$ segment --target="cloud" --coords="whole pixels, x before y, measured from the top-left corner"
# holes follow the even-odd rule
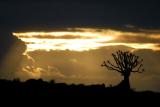
[[[76,28],[76,30],[74,28],[72,29],[76,31],[68,30],[64,31],[43,32],[31,32],[17,33],[13,33],[13,35],[17,37],[26,43],[27,47],[27,53],[28,51],[43,50],[67,50],[65,49],[80,51],[94,49],[96,49],[105,45],[101,42],[106,42],[111,40],[115,38],[113,36],[108,34],[110,34],[112,33],[116,35],[117,32],[110,30],[111,29],[106,30],[96,29],[92,29]]]
[[[114,45],[104,46],[100,48],[86,51],[75,51],[65,50],[43,51],[37,50],[32,52],[28,52],[27,55],[22,55],[25,51],[26,47],[24,43],[15,37],[10,35],[5,36],[7,37],[1,39],[2,47],[0,52],[1,56],[0,55],[1,67],[1,78],[11,79],[15,78],[19,78],[22,80],[26,80],[30,78],[41,78],[45,80],[54,80],[57,82],[63,82],[71,84],[72,83],[95,84],[100,83],[98,84],[104,83],[108,86],[110,84],[115,85],[120,82],[122,78],[119,73],[109,71],[104,68],[100,66],[103,61],[108,59],[113,61],[111,54],[112,53],[118,50],[126,50],[131,51],[138,55],[144,59],[144,67],[146,71],[142,74],[133,74],[131,77],[131,86],[136,88],[138,90],[147,90],[145,89],[159,91],[160,89],[158,81],[160,76],[159,69],[160,52],[159,50],[131,48],[130,46],[126,45]],[[142,42],[147,41],[157,43],[160,41],[153,41],[151,40],[159,38],[158,33],[154,33],[150,31],[150,33],[138,33],[124,32],[120,35],[120,41],[128,42],[135,42],[127,39],[130,37],[136,41]],[[92,30],[91,28],[87,30]],[[147,85],[146,83],[147,80]]]
[[[47,50],[45,51],[54,50],[66,50],[81,51],[97,49],[106,46],[115,46],[122,45],[130,47],[137,49],[147,49],[160,50],[159,46],[160,42],[160,33],[157,32],[159,31],[153,31],[149,30],[141,31],[141,29],[137,29],[137,31],[124,31],[112,29],[84,28],[68,28],[68,29],[60,31],[44,32],[31,32],[17,33],[13,33],[13,35],[17,37],[26,43],[27,47],[27,48],[26,52],[30,51],[41,50]]]
[[[111,53],[114,52],[119,49],[129,50],[133,49],[132,48],[121,46],[112,46],[108,47],[105,47],[101,49],[94,50],[81,52],[71,51],[66,50],[64,51],[48,51],[50,52],[43,51],[39,51],[29,52],[28,54],[34,58],[35,60],[35,65],[41,68],[45,68],[47,66],[56,67],[60,73],[64,75],[64,77],[60,79],[58,79],[55,77],[51,78],[57,80],[58,82],[75,83],[93,84],[100,83],[106,83],[106,85],[112,84],[116,84],[120,80],[120,76],[118,73],[110,72],[106,72],[106,69],[101,68],[101,66],[100,66],[104,59],[104,58],[109,59],[107,58],[111,59]]]
[[[56,0],[52,1],[49,0],[41,2],[42,0],[36,2],[31,0],[24,2],[25,1],[22,2],[18,0],[17,0],[13,2],[8,2],[6,1],[2,3],[0,3],[0,11],[1,15],[0,20],[1,23],[0,28],[5,29],[10,28],[8,29],[17,30],[40,30],[51,29],[59,27],[76,27],[74,26],[83,27],[120,27],[126,25],[134,25],[138,26],[151,28],[154,27],[159,27],[159,6],[157,2],[158,1],[150,2],[137,1],[131,3],[125,0],[124,2],[120,1],[116,2],[116,3],[112,1],[92,1],[92,3],[88,1],[83,2],[81,1],[77,1],[71,0],[67,1],[67,2],[63,0],[63,2],[61,1]]]
[[[17,72],[20,68],[20,64],[22,60],[27,56],[23,55],[23,52],[25,52],[26,47],[24,43],[25,42],[23,42],[17,38],[8,33],[1,33],[0,36],[1,34],[0,42],[1,46],[0,44],[0,78],[11,79],[15,78],[15,72]]]
[[[141,74],[132,74],[130,80],[132,88],[136,89],[137,90],[151,90],[158,91],[160,90],[159,83],[159,78],[160,74],[159,69],[160,51],[155,51],[148,49],[140,50],[142,49],[134,49],[129,47],[123,46],[107,46],[109,47],[104,47],[99,49],[87,51],[80,52],[72,51],[64,50],[66,51],[52,51],[48,52],[44,51],[39,51],[29,52],[28,54],[34,58],[35,60],[35,65],[43,68],[44,67],[49,65],[50,67],[54,67],[58,69],[57,72],[64,75],[62,76],[55,76],[51,75],[47,77],[47,75],[45,76],[46,80],[47,78],[56,80],[58,82],[63,82],[71,84],[72,83],[94,84],[98,84],[105,83],[107,87],[111,84],[114,85],[118,84],[122,79],[121,75],[119,73],[115,72],[109,71],[105,68],[103,68],[99,65],[105,60],[109,60],[113,61],[113,59],[111,55],[111,53],[115,52],[118,50],[126,50],[134,52],[137,55],[144,59],[144,63],[143,61],[145,72]]]
[[[160,78],[159,79],[160,75],[160,70],[159,72],[160,66],[160,62],[159,64],[160,56],[160,51],[155,51],[147,49],[143,49],[145,50],[134,50],[134,53],[144,59],[143,63],[145,71],[144,73],[140,74],[138,74],[132,75],[132,86],[135,87],[139,87],[139,90],[143,90],[147,89],[149,90],[160,91],[160,82],[159,84]]]
[[[38,50],[36,51],[30,52],[26,55],[22,55],[25,51],[26,47],[23,42],[12,36],[8,35],[8,37],[1,39],[2,47],[0,52],[1,56],[1,78],[11,79],[15,78],[19,78],[22,80],[26,80],[30,78],[41,78],[48,81],[50,80],[54,80],[57,82],[65,82],[70,84],[73,83],[95,84],[99,84],[104,83],[108,86],[110,84],[115,85],[120,82],[122,78],[120,74],[115,72],[109,71],[104,68],[99,67],[103,61],[108,59],[113,60],[110,54],[118,50],[127,50],[132,51],[144,59],[144,67],[146,71],[142,74],[133,74],[131,77],[131,86],[139,90],[147,90],[145,89],[158,91],[160,90],[159,83],[159,78],[160,74],[159,69],[160,51],[156,51],[149,49],[136,49],[121,45],[117,46],[105,46],[101,48],[94,50],[78,52],[80,51],[72,51],[66,50],[62,51],[58,50],[52,51],[42,51]],[[5,38],[8,42],[4,42]]]
[[[40,79],[40,78],[47,81],[52,80],[57,80],[65,78],[65,75],[64,75],[56,68],[52,66],[53,67],[49,66],[44,68],[36,67],[33,65],[29,66],[27,66],[23,67],[21,71],[16,73],[17,78],[18,77],[23,81],[30,79]]]
[[[155,44],[153,43],[157,44],[155,43],[159,44],[160,42],[160,34],[152,34],[138,33],[124,34],[126,33],[119,35],[120,36],[116,39],[112,41],[109,42],[113,42],[126,43],[152,43]]]
[[[76,35],[69,35],[65,34],[61,36],[51,35],[42,35],[44,36],[40,35],[28,36],[26,35],[28,34],[20,36],[20,38],[31,38],[44,39],[91,39],[95,37],[89,37],[85,36],[87,37],[79,35],[78,34]],[[16,33],[15,34],[16,36]]]

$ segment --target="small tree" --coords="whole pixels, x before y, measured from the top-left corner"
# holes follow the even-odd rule
[[[120,51],[117,51],[114,55],[112,52],[113,59],[114,57],[115,64],[111,63],[108,59],[108,61],[104,61],[102,65],[100,66],[104,66],[109,70],[111,70],[121,73],[121,74],[124,78],[122,82],[120,83],[123,83],[123,88],[131,89],[130,88],[130,87],[129,79],[131,72],[136,73],[136,72],[138,73],[142,73],[144,71],[142,62],[143,62],[143,59],[140,59],[139,57],[132,53],[127,51],[123,52],[119,50]]]

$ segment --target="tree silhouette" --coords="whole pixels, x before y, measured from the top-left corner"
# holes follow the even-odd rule
[[[143,62],[143,59],[140,59],[138,55],[137,57],[136,55],[132,53],[127,51],[123,52],[119,50],[119,52],[118,50],[115,54],[113,53],[112,52],[113,59],[114,57],[115,64],[111,63],[109,60],[102,62],[104,63],[100,66],[104,66],[109,70],[111,70],[121,73],[121,74],[124,78],[120,84],[118,84],[122,86],[122,88],[130,89],[130,84],[129,79],[131,72],[136,73],[136,72],[138,73],[142,73],[144,71],[142,62]]]

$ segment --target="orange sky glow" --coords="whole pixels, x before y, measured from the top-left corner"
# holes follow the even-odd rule
[[[13,33],[13,35],[17,37],[26,43],[27,47],[27,48],[26,52],[38,50],[43,50],[47,51],[54,50],[62,50],[81,51],[86,51],[94,49],[97,49],[106,46],[112,46],[121,45],[126,46],[137,49],[145,49],[160,50],[157,43],[150,43],[150,41],[144,43],[140,41],[137,40],[136,42],[128,42],[129,40],[134,38],[135,39],[138,37],[142,37],[142,38],[146,36],[151,39],[155,39],[160,38],[160,35],[156,35],[150,34],[146,35],[143,33],[126,32],[113,30],[109,29],[102,29],[84,28],[77,28],[73,29],[68,29],[64,31],[43,32],[21,32]],[[125,39],[125,40],[121,41],[122,36],[126,36]]]

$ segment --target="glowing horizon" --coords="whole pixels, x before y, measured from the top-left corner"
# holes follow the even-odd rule
[[[81,51],[86,51],[94,49],[97,49],[106,46],[114,46],[121,45],[126,46],[137,49],[145,49],[160,50],[160,47],[157,46],[160,44],[156,43],[151,43],[149,42],[145,43],[141,43],[140,41],[134,42],[127,42],[128,39],[129,41],[129,37],[138,37],[138,36],[142,37],[146,36],[142,33],[139,33],[125,32],[108,29],[90,29],[80,28],[77,28],[73,29],[64,31],[44,32],[21,32],[13,33],[13,35],[17,37],[26,43],[27,47],[26,53],[27,52],[38,50],[43,50],[47,51],[54,50],[62,50]],[[160,38],[159,36],[151,34],[152,35],[148,35],[148,38],[155,39]],[[125,41],[120,41],[122,37],[123,34],[123,36],[128,35],[125,37]]]

